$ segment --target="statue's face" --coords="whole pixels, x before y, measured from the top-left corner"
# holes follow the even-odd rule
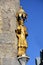
[[[26,17],[27,17],[25,13],[19,13],[17,17],[17,21],[25,21]]]
[[[19,13],[19,19],[25,21],[26,17],[27,19],[27,14],[23,12],[21,13]]]

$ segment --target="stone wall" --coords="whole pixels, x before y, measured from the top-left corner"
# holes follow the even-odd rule
[[[0,65],[16,65],[14,64],[19,65],[17,58],[17,39],[16,35],[15,30],[17,27],[16,16],[15,18],[16,13],[19,9],[20,5],[20,1],[18,0],[0,0]]]

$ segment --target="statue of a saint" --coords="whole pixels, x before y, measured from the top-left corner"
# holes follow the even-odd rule
[[[18,12],[17,11],[16,17],[18,24],[17,30],[15,31],[18,39],[18,47],[17,45],[18,49],[18,55],[16,56],[21,56],[25,54],[27,46],[28,46],[26,40],[27,35],[28,35],[26,31],[26,27],[24,26],[24,22],[26,18],[27,20],[27,15],[23,9],[22,6]]]

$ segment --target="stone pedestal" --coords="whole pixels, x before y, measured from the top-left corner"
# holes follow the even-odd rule
[[[30,58],[28,56],[24,55],[19,57],[18,56],[18,60],[20,64],[21,65],[26,65],[26,63]]]

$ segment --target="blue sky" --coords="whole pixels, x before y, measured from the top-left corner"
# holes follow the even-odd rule
[[[24,23],[27,28],[27,30],[28,34],[29,34],[27,38],[28,46],[27,51],[26,51],[28,56],[30,56],[30,60],[28,61],[26,65],[35,65],[35,58],[40,56],[40,49],[43,49],[43,0],[20,0],[20,4],[24,9],[25,11],[28,15],[27,22]]]

